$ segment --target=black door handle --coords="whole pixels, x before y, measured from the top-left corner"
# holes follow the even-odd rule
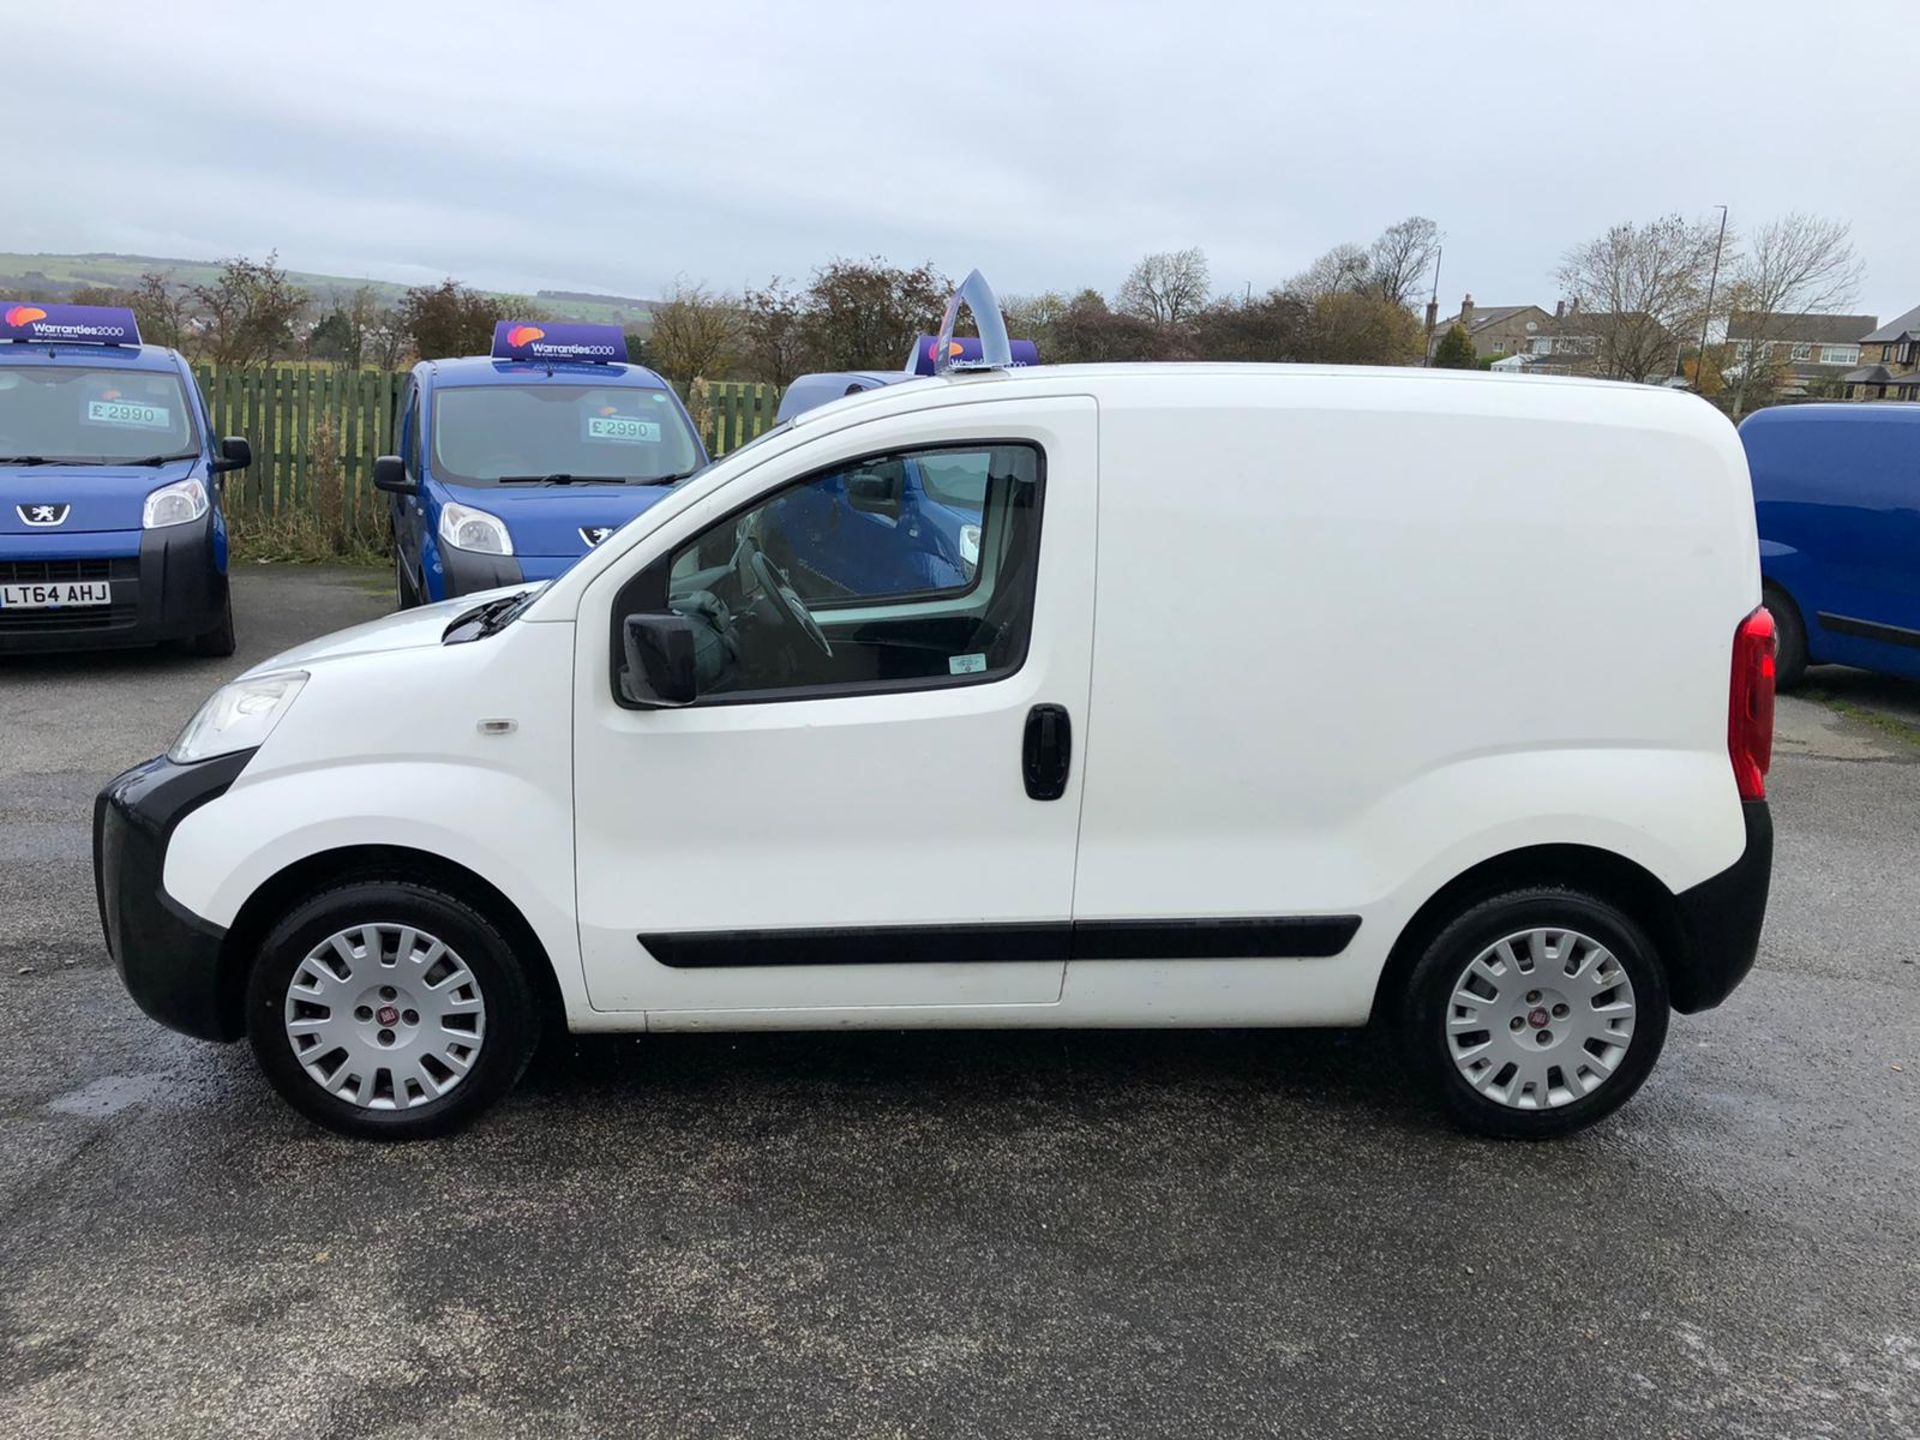
[[[1071,729],[1068,713],[1064,707],[1052,704],[1041,704],[1031,707],[1026,720],[1023,749],[1023,776],[1027,794],[1035,800],[1056,800],[1064,794],[1070,772],[1071,756]]]

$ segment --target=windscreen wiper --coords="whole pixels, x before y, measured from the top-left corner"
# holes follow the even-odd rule
[[[638,484],[667,486],[675,484],[697,473],[701,466],[676,473],[654,477],[638,477],[629,482]]]
[[[450,643],[479,638],[496,632],[512,619],[535,592],[530,588],[489,601],[462,613],[443,630],[442,643]],[[458,633],[465,631],[472,626],[472,634]]]
[[[503,476],[498,481],[502,484],[529,484],[552,485],[587,484],[615,484],[624,483],[624,476],[578,475],[565,472],[556,472],[543,475]]]
[[[8,456],[0,457],[0,464],[27,466],[33,466],[57,463],[47,457],[34,455]]]
[[[135,460],[112,462],[136,468],[141,467],[155,467],[170,462],[197,458],[197,452],[156,455]]]

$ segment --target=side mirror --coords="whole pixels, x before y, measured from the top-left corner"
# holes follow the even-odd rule
[[[872,471],[855,471],[847,477],[846,484],[849,501],[855,510],[893,514],[898,512],[899,499],[892,480],[886,475]]]
[[[382,455],[374,460],[373,479],[375,487],[380,490],[401,495],[413,495],[418,493],[418,483],[407,475],[404,462],[398,455]]]
[[[697,639],[705,626],[694,618],[672,614],[647,613],[625,616],[622,633],[625,664],[624,688],[630,699],[647,708],[677,708],[691,703],[699,695],[696,662]]]
[[[252,464],[252,453],[250,443],[246,438],[238,436],[227,436],[221,440],[218,453],[210,467],[215,474],[247,469]]]

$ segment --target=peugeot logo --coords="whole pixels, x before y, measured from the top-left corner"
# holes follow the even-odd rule
[[[51,527],[61,525],[68,518],[70,504],[22,504],[15,507],[25,525],[36,527]]]
[[[616,527],[610,526],[584,526],[579,528],[579,533],[589,548],[595,547],[611,535]]]

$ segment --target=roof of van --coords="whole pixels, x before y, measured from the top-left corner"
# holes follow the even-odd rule
[[[96,343],[0,341],[0,365],[50,365],[118,367],[143,371],[176,371],[182,363],[179,353],[168,347],[150,344],[132,345],[105,345]]]
[[[604,363],[504,360],[481,355],[422,361],[419,366],[435,384],[467,386],[515,384],[532,377],[576,380],[580,382],[666,389],[668,383],[649,368],[629,362]]]
[[[1752,429],[1784,424],[1828,423],[1859,424],[1920,424],[1920,406],[1907,402],[1867,403],[1857,402],[1828,402],[1765,407],[1751,413],[1740,422],[1739,428],[1743,434]]]
[[[1468,394],[1482,398],[1490,408],[1505,409],[1527,396],[1569,398],[1570,392],[1605,393],[1629,404],[1635,397],[1700,409],[1717,417],[1718,410],[1685,390],[1590,377],[1487,372],[1436,368],[1210,362],[1144,362],[1030,366],[956,372],[911,380],[850,395],[795,416],[789,423],[803,427],[861,412],[893,413],[917,410],[943,387],[998,387],[1094,393],[1115,385],[1129,390],[1143,380],[1182,381],[1259,378],[1280,381],[1331,380],[1385,390],[1452,390],[1455,403]]]

